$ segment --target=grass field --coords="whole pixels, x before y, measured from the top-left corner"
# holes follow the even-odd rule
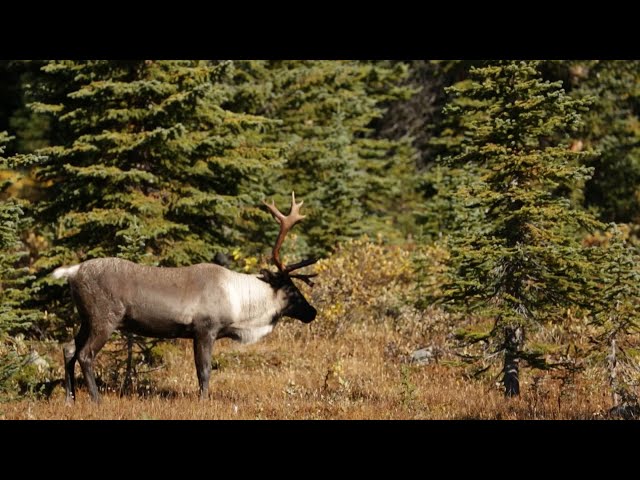
[[[287,321],[259,344],[243,346],[225,340],[217,342],[209,401],[199,401],[196,394],[197,386],[190,341],[177,341],[166,350],[164,367],[146,375],[152,386],[122,398],[115,392],[103,392],[103,403],[97,406],[90,402],[86,390],[80,385],[77,403],[72,407],[65,406],[62,385],[56,386],[48,400],[24,400],[0,404],[0,416],[5,419],[587,419],[602,418],[611,405],[605,387],[582,378],[566,392],[550,374],[540,378],[534,389],[531,377],[525,373],[523,380],[523,395],[518,399],[505,399],[497,385],[465,378],[459,368],[440,363],[421,366],[406,363],[401,355],[394,355],[390,346],[401,344],[404,339],[401,334],[380,326],[354,327],[331,340],[314,334],[313,327]]]

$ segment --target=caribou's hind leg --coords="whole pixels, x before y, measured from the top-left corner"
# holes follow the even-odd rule
[[[67,405],[71,405],[75,399],[75,374],[74,369],[77,358],[75,354],[76,352],[76,348],[74,342],[70,342],[63,346],[63,350],[65,369],[65,387],[66,397],[65,402]]]
[[[95,321],[89,330],[88,338],[82,348],[77,348],[76,354],[82,370],[91,398],[94,402],[99,403],[100,399],[94,373],[94,362],[97,354],[105,344],[114,330],[109,321],[105,322],[101,328],[95,328],[96,323]]]
[[[87,323],[83,321],[78,332],[75,337],[74,341],[68,343],[63,346],[63,351],[65,367],[65,384],[66,398],[65,403],[68,405],[72,404],[76,396],[75,389],[76,385],[75,378],[75,365],[78,358],[77,354],[84,346],[88,340],[89,332],[89,327]]]

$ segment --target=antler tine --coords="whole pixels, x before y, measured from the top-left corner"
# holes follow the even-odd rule
[[[316,284],[310,279],[319,275],[316,273],[313,274],[291,274],[290,277],[299,279],[303,281],[308,285],[312,287]]]
[[[318,259],[313,258],[309,258],[309,259],[304,260],[288,266],[286,268],[286,272],[291,272],[310,265],[317,263]]]
[[[292,222],[294,223],[306,217],[306,215],[302,215],[298,212],[300,212],[300,208],[303,204],[305,200],[302,200],[298,203],[295,202],[295,193],[296,192],[292,191],[292,196],[290,213],[289,216],[292,216],[296,219]]]
[[[275,201],[272,200],[271,204],[267,203],[264,199],[263,202],[266,207],[267,206],[273,216],[278,222],[278,223],[282,223],[282,219],[286,218],[285,217],[278,209],[275,204]]]
[[[272,253],[272,259],[280,271],[286,271],[285,267],[280,260],[279,256],[279,252],[285,237],[289,230],[299,221],[307,216],[299,213],[304,201],[297,203],[295,201],[295,194],[292,190],[292,195],[291,206],[289,214],[286,216],[279,211],[275,205],[274,201],[270,204],[263,200],[263,202],[268,208],[273,216],[280,225],[280,230],[274,247]]]

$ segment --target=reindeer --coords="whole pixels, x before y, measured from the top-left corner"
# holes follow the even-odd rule
[[[298,204],[292,191],[290,213],[285,217],[273,203],[263,202],[280,226],[278,237],[272,251],[272,259],[277,268],[277,273],[264,269],[258,274],[237,273],[218,265],[205,263],[177,268],[144,266],[120,258],[100,258],[88,260],[76,265],[58,268],[51,274],[55,278],[67,278],[71,288],[72,298],[81,320],[81,325],[74,341],[64,346],[66,404],[72,404],[75,399],[75,362],[79,361],[92,401],[100,401],[94,374],[94,361],[97,354],[115,330],[156,338],[189,338],[193,340],[195,363],[201,399],[207,399],[213,345],[216,339],[227,337],[246,344],[255,342],[270,332],[283,315],[308,323],[314,320],[317,312],[308,302],[291,279],[299,279],[312,286],[311,277],[316,275],[292,274],[293,271],[315,263],[316,259],[307,259],[286,267],[280,260],[279,252],[286,235],[292,227],[307,215],[300,215],[301,200]]]

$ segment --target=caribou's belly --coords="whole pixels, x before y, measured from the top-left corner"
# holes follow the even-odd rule
[[[162,338],[193,338],[194,328],[193,323],[180,323],[173,321],[166,320],[154,321],[142,321],[129,317],[125,317],[119,329],[123,331],[128,332],[147,337]]]

